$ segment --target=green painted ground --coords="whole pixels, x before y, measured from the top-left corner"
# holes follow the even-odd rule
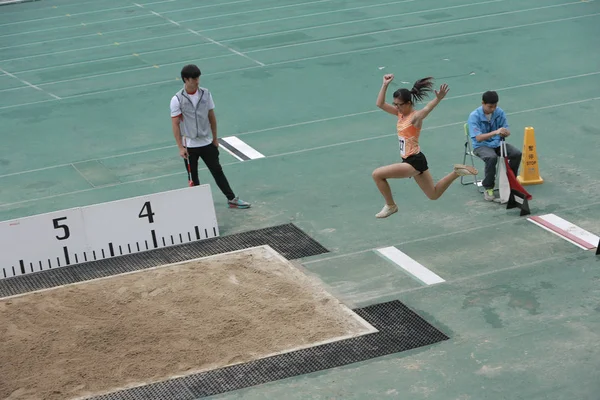
[[[401,211],[384,221],[374,218],[384,204],[370,177],[374,167],[399,161],[394,118],[376,109],[375,101],[383,73],[395,73],[394,89],[430,75],[450,85],[450,93],[426,121],[420,142],[436,181],[463,157],[463,123],[487,89],[497,90],[513,131],[508,142],[521,147],[525,126],[534,126],[543,185],[526,187],[534,197],[530,204],[533,215],[553,213],[593,233],[600,234],[600,182],[597,159],[600,131],[594,121],[600,109],[600,53],[596,51],[600,11],[597,1],[517,0],[432,0],[387,2],[262,0],[201,4],[192,0],[163,1],[141,7],[114,0],[79,2],[45,0],[0,7],[0,67],[9,74],[0,75],[0,221],[19,217],[184,187],[188,180],[170,130],[168,101],[181,86],[179,71],[186,62],[198,63],[203,72],[201,84],[211,89],[216,104],[220,136],[238,136],[267,158],[241,163],[222,150],[222,163],[236,193],[254,204],[251,210],[229,210],[207,170],[201,171],[201,180],[212,185],[221,235],[292,222],[330,249],[331,253],[302,260],[305,267],[352,307],[399,299],[452,337],[449,341],[433,346],[214,397],[220,399],[382,399],[597,399],[600,392],[600,259],[545,231],[509,209],[483,201],[474,186],[462,186],[457,182],[436,202],[427,199],[412,180],[390,182]],[[447,281],[427,288],[372,250],[394,245]],[[187,27],[257,61],[263,66],[189,32]]]

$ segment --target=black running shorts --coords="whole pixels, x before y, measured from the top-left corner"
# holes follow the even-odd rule
[[[422,152],[418,152],[420,153],[415,154],[403,159],[402,163],[407,163],[414,167],[415,169],[421,173],[422,173],[428,170],[428,165],[427,160],[425,156]]]

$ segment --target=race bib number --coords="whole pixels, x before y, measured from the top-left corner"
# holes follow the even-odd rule
[[[400,153],[403,158],[405,155],[405,141],[403,137],[399,137],[399,141]]]

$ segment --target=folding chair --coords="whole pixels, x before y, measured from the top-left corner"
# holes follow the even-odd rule
[[[466,165],[467,156],[469,156],[471,161],[471,165],[476,168],[475,165],[474,158],[476,157],[473,152],[471,144],[471,139],[469,133],[468,125],[466,122],[464,125],[465,140],[464,149],[463,164]],[[460,180],[462,185],[467,185],[472,184],[476,185],[480,193],[484,193],[484,189],[482,185],[482,181],[478,180],[478,176],[475,174],[472,181],[466,181],[470,178],[467,176],[461,176]]]

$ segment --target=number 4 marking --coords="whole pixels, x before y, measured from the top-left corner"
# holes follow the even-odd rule
[[[153,216],[156,215],[152,211],[151,204],[148,200],[147,202],[145,202],[138,216],[139,218],[143,218],[147,217],[150,224],[154,222],[154,220]],[[143,215],[145,209],[146,213],[144,214]]]

